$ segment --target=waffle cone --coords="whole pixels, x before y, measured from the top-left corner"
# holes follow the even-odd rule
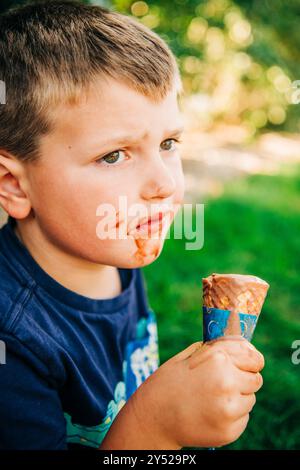
[[[227,325],[226,334],[235,335],[241,334],[241,329],[239,313],[254,315],[259,316],[270,284],[255,276],[234,274],[215,274],[203,279],[203,305],[207,307],[231,311],[230,317]]]

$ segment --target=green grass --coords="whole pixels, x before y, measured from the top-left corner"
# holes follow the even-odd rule
[[[202,293],[201,278],[213,272],[231,272],[257,275],[270,282],[270,288],[259,323],[254,335],[253,344],[265,354],[266,365],[263,371],[264,385],[257,395],[257,403],[252,412],[248,427],[240,439],[227,447],[231,449],[300,449],[300,402],[299,398],[300,382],[300,365],[293,365],[291,361],[291,343],[300,337],[300,169],[294,175],[270,176],[256,176],[241,180],[228,187],[220,199],[205,201],[205,243],[203,249],[198,251],[185,251],[185,240],[166,240],[163,252],[157,261],[144,269],[150,303],[157,315],[159,334],[161,363],[192,343],[202,339],[201,297]]]

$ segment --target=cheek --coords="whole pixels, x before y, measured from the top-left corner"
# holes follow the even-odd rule
[[[34,186],[33,208],[39,218],[55,219],[62,224],[65,220],[73,219],[76,214],[78,219],[80,219],[88,212],[90,212],[93,205],[93,191],[80,181],[73,181],[61,174],[54,177],[51,174],[43,178],[39,178]]]
[[[172,170],[173,176],[176,182],[176,189],[173,198],[173,202],[176,204],[181,204],[183,201],[185,190],[185,181],[181,160],[177,163],[177,164]]]
[[[101,204],[108,204],[118,212],[119,206],[119,194],[127,195],[130,201],[130,196],[124,187],[120,183],[112,182],[106,178],[106,181],[96,179],[94,174],[89,174],[90,178],[81,176],[75,179],[74,175],[62,176],[58,179],[52,175],[40,174],[32,185],[32,205],[41,231],[52,244],[64,251],[91,261],[105,264],[118,265],[125,267],[136,267],[131,265],[134,261],[134,255],[136,248],[134,240],[100,240],[97,235],[97,226],[102,216],[97,215],[97,210]]]
[[[96,214],[98,206],[102,203],[107,203],[116,206],[118,199],[113,188],[107,186],[104,181],[95,181],[95,177],[87,178],[78,174],[77,178],[71,173],[67,174],[54,175],[50,174],[40,174],[35,179],[31,195],[33,208],[36,218],[42,229],[51,239],[68,246],[78,246],[88,243],[91,247],[97,242],[96,231],[96,226],[99,219]]]
[[[33,182],[33,192],[32,197],[34,210],[39,214],[43,214],[60,219],[67,219],[74,218],[85,221],[90,220],[95,221],[97,207],[102,203],[110,204],[117,207],[118,201],[118,194],[122,189],[113,178],[101,177],[97,174],[97,169],[86,171],[83,169],[63,171],[58,170],[55,174],[49,169],[35,175]]]

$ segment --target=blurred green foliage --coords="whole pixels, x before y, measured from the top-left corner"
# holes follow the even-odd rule
[[[298,33],[298,22],[300,11],[300,0],[294,0],[287,3],[281,0],[168,0],[161,1],[153,0],[142,1],[120,0],[111,0],[117,10],[134,16],[165,38],[178,58],[186,93],[199,93],[210,97],[206,111],[210,118],[205,120],[205,124],[214,125],[220,120],[233,124],[241,124],[246,127],[250,135],[254,135],[262,129],[266,128],[296,131],[300,130],[300,117],[299,106],[291,105],[296,96],[292,86],[293,82],[300,78],[300,37]],[[203,127],[203,121],[198,123]]]
[[[239,440],[228,447],[234,449],[300,449],[300,426],[299,377],[300,365],[292,365],[291,358],[293,340],[300,340],[300,292],[299,288],[300,254],[300,171],[294,176],[254,176],[230,185],[221,199],[207,200],[205,206],[205,244],[201,251],[186,251],[185,246],[186,240],[166,240],[163,252],[156,262],[143,269],[147,282],[150,304],[157,315],[161,362],[165,361],[194,342],[202,339],[202,278],[214,272],[234,272],[257,275],[270,283],[270,289],[252,342],[265,355],[266,365],[263,371],[264,385],[257,395],[257,403],[252,412],[248,427]]]

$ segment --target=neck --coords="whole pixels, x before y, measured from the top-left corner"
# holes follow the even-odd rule
[[[30,222],[18,221],[14,228],[15,233],[19,240],[27,249],[35,260],[44,271],[63,286],[81,295],[94,299],[105,299],[115,297],[121,293],[121,284],[117,268],[113,266],[98,264],[75,256],[62,250],[51,242],[42,232],[37,225],[35,221]]]

